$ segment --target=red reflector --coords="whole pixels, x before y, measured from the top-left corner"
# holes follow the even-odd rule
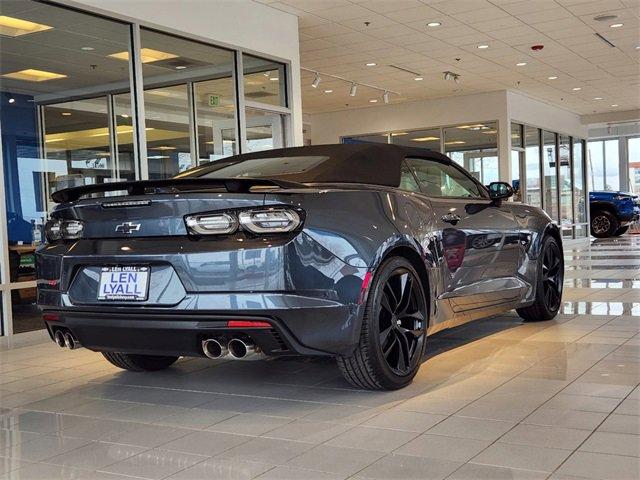
[[[365,274],[362,282],[360,294],[358,300],[357,304],[361,304],[364,302],[365,296],[370,284],[372,277],[372,272],[368,270]]]
[[[58,321],[60,317],[56,314],[43,314],[42,318],[43,318],[44,321]]]
[[[236,320],[231,320],[227,322],[227,327],[232,328],[271,328],[271,324],[267,322],[263,321]]]

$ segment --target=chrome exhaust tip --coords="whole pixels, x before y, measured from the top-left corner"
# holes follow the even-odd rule
[[[246,359],[258,357],[260,356],[259,351],[256,345],[249,341],[238,338],[233,338],[235,339],[230,340],[227,347],[230,355],[232,357],[235,359]]]
[[[212,359],[217,359],[227,355],[229,351],[221,342],[216,339],[207,339],[202,341],[202,350],[205,356]]]
[[[76,349],[80,347],[80,344],[70,332],[66,332],[64,335],[64,342],[67,348],[71,350]]]
[[[62,330],[59,329],[54,332],[54,341],[60,348],[64,348],[66,347],[66,343],[64,334]]]

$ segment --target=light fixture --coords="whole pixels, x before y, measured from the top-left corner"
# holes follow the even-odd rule
[[[396,136],[403,136],[408,135],[408,132],[395,132],[391,133],[392,138],[393,137]]]
[[[419,137],[411,139],[411,141],[419,142],[438,141],[439,139],[439,137],[432,136],[428,136],[426,137]]]
[[[554,80],[558,78],[557,76],[550,76],[549,75],[548,80]]]
[[[457,83],[459,83],[459,79],[460,75],[450,71],[446,71],[444,72],[443,72],[445,81],[446,80],[451,80]]]
[[[611,107],[617,107],[620,105],[616,104],[612,104]]]
[[[416,77],[413,79],[416,81],[420,81],[424,80],[424,78],[420,76]]]
[[[441,26],[441,22],[435,21],[433,22],[431,22],[427,23],[427,27],[436,27]]]
[[[187,68],[187,67],[183,65],[179,65],[174,68],[177,70],[183,70]]]
[[[174,150],[177,148],[173,146],[158,146],[156,147],[150,147],[150,149],[154,150],[165,151],[170,150]]]
[[[319,74],[317,72],[315,75],[314,81],[313,79],[312,86],[313,88],[317,88],[321,82],[321,78]]]
[[[521,67],[523,66],[525,66],[528,64],[525,62],[520,62],[515,65]]]
[[[483,44],[482,45],[478,45],[477,48],[480,49],[488,49],[489,47],[489,45]]]
[[[9,98],[8,101],[9,104],[11,104],[15,103],[15,98]]]
[[[617,23],[609,25],[610,28],[619,28],[623,26],[625,24],[621,23]]]
[[[350,89],[349,95],[352,97],[355,97],[357,93],[357,85],[356,83],[352,83]]]
[[[275,76],[277,77],[270,77],[270,79],[268,80],[273,81],[279,81],[279,77]]]
[[[575,87],[571,89],[574,91],[580,91],[581,89],[581,87]]]
[[[140,59],[143,64],[148,63],[176,58],[178,57],[178,55],[148,48],[142,48],[140,51]],[[114,53],[107,56],[114,58],[127,61],[129,60],[129,51],[124,51],[122,52]]]
[[[124,118],[129,118],[129,115],[127,114],[121,114],[121,117]]]
[[[594,100],[603,100],[603,97],[594,97]]]
[[[326,89],[328,90],[324,90],[324,93],[330,94],[328,93],[333,93],[333,90],[331,89]]]
[[[26,81],[39,82],[59,79],[68,77],[67,75],[51,72],[34,69],[26,69],[15,72],[8,73],[1,75],[3,77]]]
[[[640,45],[638,45],[634,48],[637,50],[640,50]]]
[[[70,112],[62,112],[61,115],[64,116],[70,116],[73,114]]]
[[[466,141],[457,140],[453,141],[445,142],[445,145],[459,145],[466,144]]]
[[[385,104],[388,104],[389,102],[389,92],[387,91],[385,91],[382,97]]]
[[[49,30],[54,27],[29,21],[3,15],[0,18],[0,36],[17,37],[28,34]]]
[[[373,67],[377,65],[375,62],[371,62],[364,64],[368,67]]]
[[[379,101],[376,99],[371,99],[370,98],[369,103],[376,103]]]
[[[81,50],[86,51],[91,51],[95,50],[95,48],[90,46],[85,46],[81,47]]]

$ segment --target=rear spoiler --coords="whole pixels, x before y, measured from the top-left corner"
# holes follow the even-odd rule
[[[120,182],[87,185],[62,189],[53,193],[51,197],[54,202],[63,203],[75,201],[86,195],[97,193],[113,191],[127,191],[128,195],[143,195],[149,193],[159,193],[153,190],[169,188],[177,190],[182,190],[223,187],[230,193],[248,193],[253,186],[267,186],[283,188],[308,188],[303,184],[280,180],[256,178],[173,178],[175,179],[152,180]]]

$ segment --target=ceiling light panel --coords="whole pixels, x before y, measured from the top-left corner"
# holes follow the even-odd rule
[[[141,48],[140,53],[141,63],[151,63],[163,60],[173,59],[178,57],[178,55],[148,48]],[[129,51],[124,51],[122,52],[114,53],[109,55],[109,57],[127,61],[129,60]]]
[[[25,69],[20,71],[9,73],[3,74],[2,77],[25,81],[38,82],[67,78],[67,75],[57,73],[34,69]]]
[[[3,15],[0,18],[0,36],[17,37],[30,34],[45,31],[54,28],[50,26]]]

